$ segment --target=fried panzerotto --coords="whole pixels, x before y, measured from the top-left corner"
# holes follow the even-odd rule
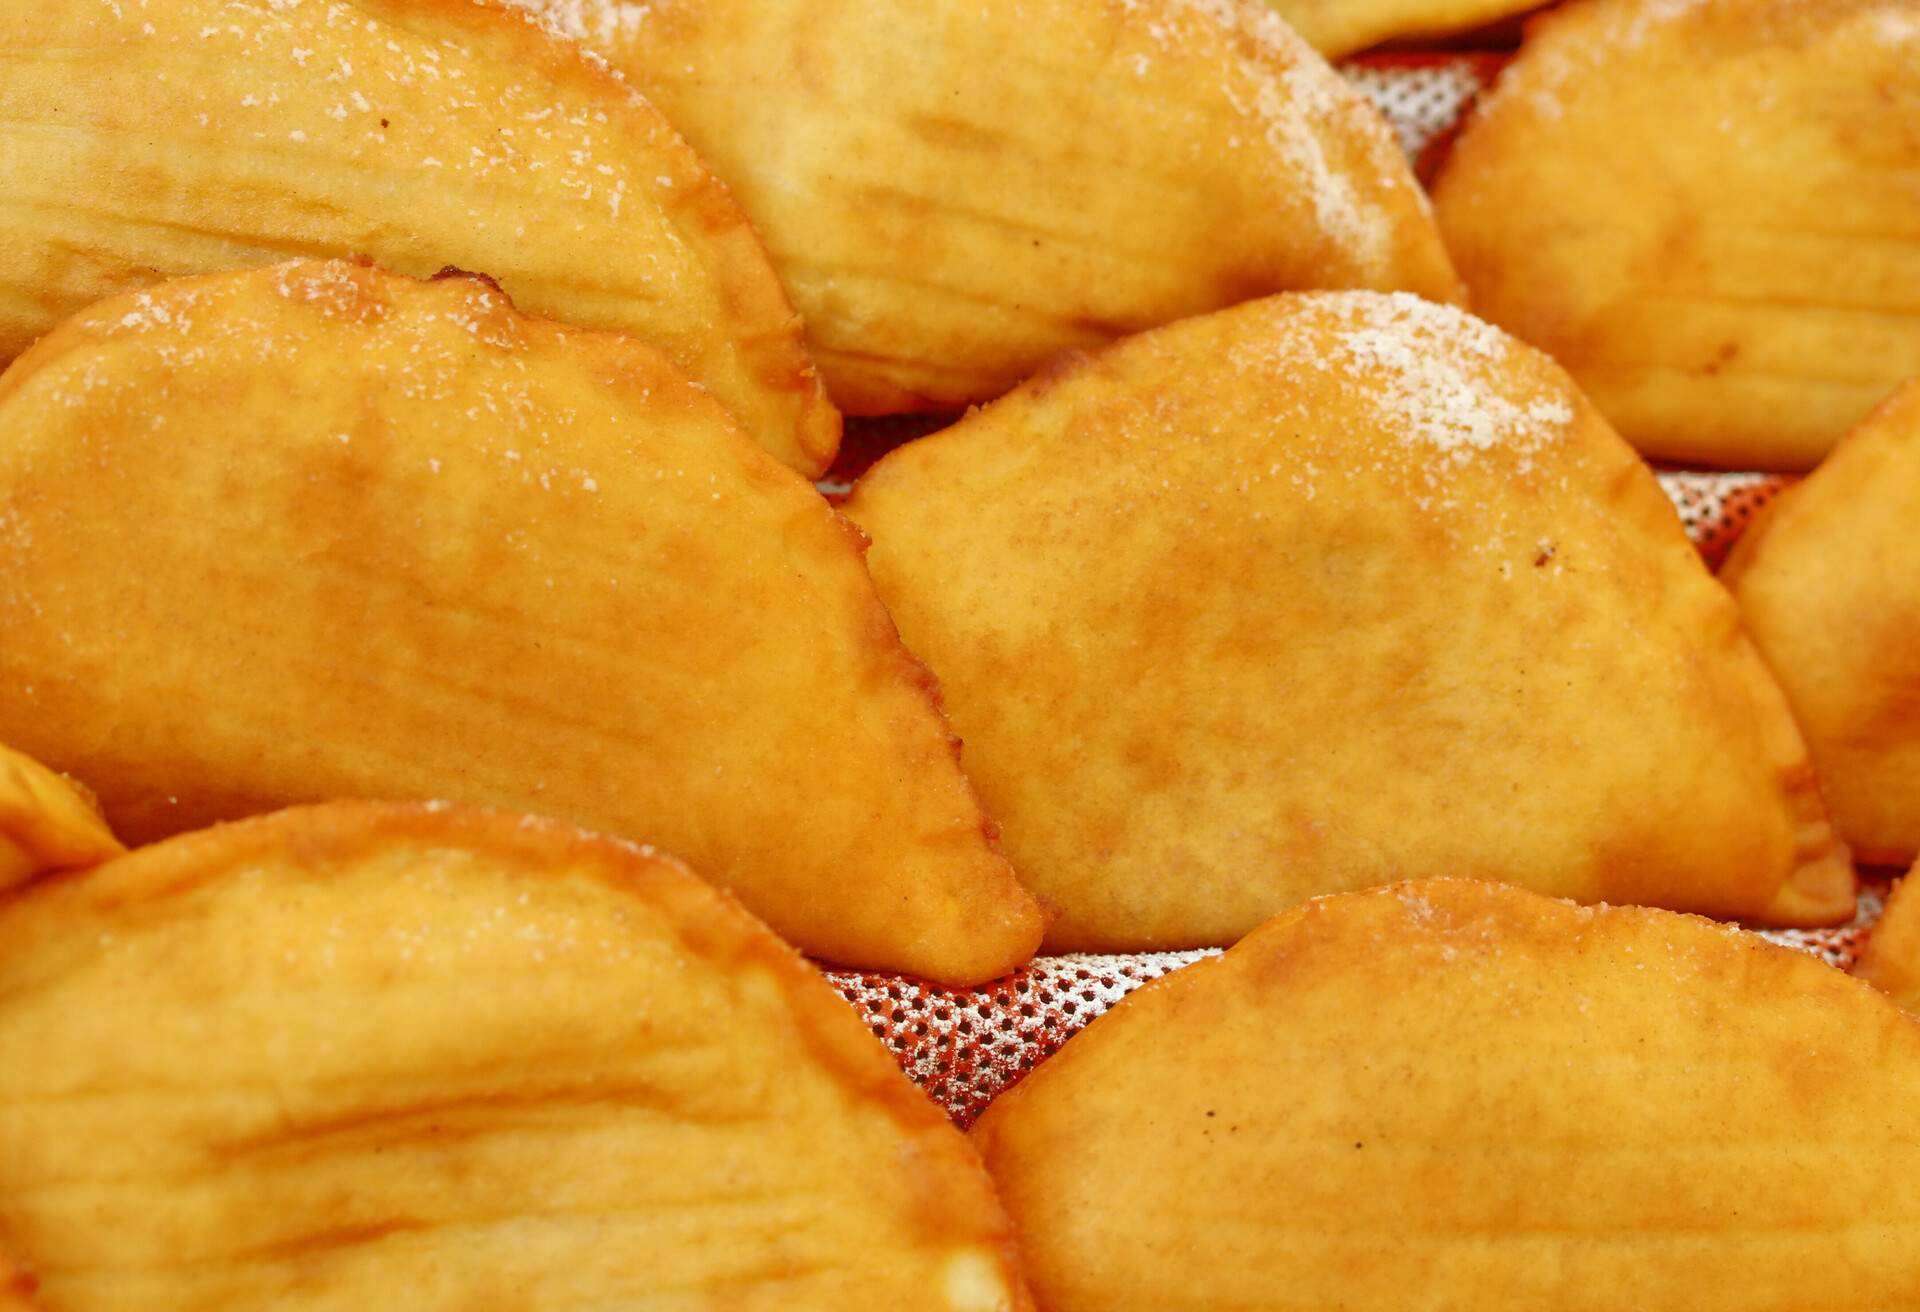
[[[1438,36],[1460,32],[1535,8],[1540,0],[1267,0],[1296,31],[1318,50],[1332,59],[1391,39]]]
[[[1874,923],[1855,972],[1886,993],[1907,1010],[1920,1016],[1920,877],[1920,863],[1894,889],[1879,919]]]
[[[1783,493],[1739,542],[1721,574],[1743,609],[1747,627],[1784,688],[1806,738],[1836,828],[1864,862],[1904,866],[1920,853],[1920,537],[1920,382],[1908,384],[1847,438],[1807,480]]]
[[[8,53],[0,107],[0,359],[13,357],[63,318],[97,299],[171,276],[266,264],[295,256],[360,255],[420,276],[450,265],[487,273],[533,313],[643,337],[708,387],[775,456],[811,476],[826,468],[838,444],[839,422],[807,355],[801,326],[744,214],[657,111],[635,92],[521,15],[459,0],[130,0],[11,0],[0,8],[0,48]]]
[[[101,304],[44,340],[0,379],[0,734],[91,784],[122,834],[141,841],[290,803],[339,796],[440,797],[539,812],[660,844],[690,861],[808,953],[961,982],[990,978],[1024,961],[1040,937],[1039,912],[997,852],[924,668],[903,647],[863,568],[857,536],[804,481],[757,449],[708,396],[642,343],[523,317],[488,283],[461,277],[428,283],[330,261],[185,280]]]
[[[1225,944],[1307,896],[1439,873],[1469,872],[1579,899],[1638,902],[1767,921],[1830,922],[1852,914],[1853,873],[1828,826],[1799,733],[1726,594],[1706,572],[1653,478],[1551,361],[1463,313],[1403,296],[1327,292],[1278,297],[1171,326],[1054,367],[1003,400],[885,458],[860,484],[847,510],[874,538],[868,565],[907,642],[938,674],[973,778],[1027,884],[1059,911],[1047,941],[1058,950],[1128,950]]]
[[[0,1232],[50,1312],[228,1309],[688,1308],[732,1311],[912,1307],[941,1312],[1016,1312],[1027,1307],[1006,1222],[976,1156],[815,971],[729,900],[652,851],[509,815],[348,802],[274,815],[177,838],[74,877],[52,878],[0,901]]]
[[[1586,0],[1542,20],[1456,145],[1434,191],[1442,228],[1481,314],[1556,356],[1624,436],[1651,456],[1741,468],[1808,469],[1899,380],[1920,373],[1920,101],[1920,10],[1908,0]]]
[[[84,867],[111,858],[124,850],[100,815],[91,797],[72,781],[53,772],[31,758],[0,743],[0,892],[47,871]]]
[[[1229,952],[1146,986],[1093,1023],[989,1109],[973,1133],[1013,1220],[1042,1312],[1490,1308],[1588,1312],[1625,1307],[1770,1312],[1816,1272],[1820,1308],[1906,1308],[1920,1298],[1920,1138],[1903,1111],[1920,1098],[1920,1029],[1869,988],[1810,957],[1695,918],[1636,908],[1589,910],[1499,885],[1441,880],[1322,899],[1270,922]]]
[[[807,322],[815,357],[839,406],[860,414],[956,409],[1004,393],[1052,354],[1282,289],[1368,286],[1456,299],[1459,285],[1408,166],[1376,112],[1258,0],[1033,0],[1017,5],[942,0],[657,0],[645,6],[517,0],[586,42],[646,91],[728,183],[762,235]]]

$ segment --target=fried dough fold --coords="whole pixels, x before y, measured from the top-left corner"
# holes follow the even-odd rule
[[[1567,5],[1531,27],[1525,45],[1459,139],[1434,188],[1440,224],[1480,314],[1556,356],[1627,440],[1652,457],[1743,469],[1806,470],[1899,381],[1920,373],[1920,133],[1920,12],[1910,0],[1591,0]]]
[[[1154,982],[1118,1003],[990,1108],[973,1133],[1015,1224],[1041,1312],[1209,1312],[1213,1309],[1604,1312],[1623,1307],[1773,1312],[1818,1282],[1808,1302],[1853,1312],[1911,1306],[1920,1295],[1920,1139],[1904,1110],[1920,1099],[1920,1028],[1869,988],[1811,957],[1700,919],[1640,908],[1586,909],[1501,885],[1441,880],[1324,898],[1272,921],[1227,953]]]
[[[517,0],[606,57],[663,109],[732,189],[762,235],[808,325],[815,356],[836,402],[851,414],[954,410],[1002,394],[1059,349],[1084,346],[1275,291],[1319,286],[1409,290],[1442,300],[1459,297],[1459,285],[1410,168],[1375,110],[1258,0],[1028,0],[1018,5],[939,0],[656,0],[645,6],[580,5],[577,0]]]
[[[520,15],[461,0],[11,0],[0,8],[0,48],[8,53],[0,109],[0,362],[92,301],[166,278],[311,256],[362,256],[421,277],[450,265],[491,275],[530,312],[643,337],[707,386],[776,457],[812,477],[828,466],[838,445],[839,422],[807,354],[801,326],[744,214],[657,110],[626,85]]]
[[[523,317],[489,283],[462,277],[422,283],[362,266],[324,261],[185,280],[101,304],[43,341],[0,381],[0,736],[92,784],[118,830],[137,842],[288,804],[339,796],[451,799],[539,812],[669,847],[806,951],[833,960],[972,983],[1013,969],[1038,943],[1041,916],[995,848],[924,667],[903,648],[862,564],[859,537],[804,481],[760,451],[704,392],[640,342]]]
[[[675,1308],[735,1312],[911,1307],[947,1312],[1013,1312],[1027,1307],[1004,1216],[975,1155],[814,970],[730,900],[652,851],[508,814],[342,802],[216,827],[0,898],[0,1229],[51,1312],[229,1309]]]
[[[1838,831],[1865,863],[1905,866],[1920,854],[1920,450],[1920,380],[1903,387],[1843,441],[1808,479],[1784,492],[1743,536],[1721,573],[1742,608],[1747,627],[1781,683],[1807,738],[1820,783]]]
[[[1464,31],[1535,8],[1541,0],[1268,0],[1272,7],[1317,50],[1332,59],[1378,44],[1396,39],[1438,37]]]
[[[1895,886],[1862,951],[1855,973],[1892,997],[1901,1007],[1920,1017],[1920,878],[1920,862]]]
[[[874,539],[868,565],[907,642],[939,676],[974,779],[1026,884],[1059,911],[1046,942],[1055,950],[1117,951],[1225,945],[1283,908],[1320,893],[1464,871],[1582,900],[1635,902],[1771,922],[1827,924],[1852,914],[1854,875],[1826,820],[1804,746],[1782,696],[1649,472],[1550,360],[1468,315],[1402,295],[1319,293],[1276,297],[1168,327],[1054,366],[1005,399],[888,456],[861,482],[846,510]]]
[[[47,871],[84,867],[109,859],[125,850],[100,816],[96,803],[83,788],[22,753],[0,743],[0,893]]]

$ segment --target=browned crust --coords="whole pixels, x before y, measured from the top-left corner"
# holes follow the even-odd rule
[[[1593,407],[1564,367],[1547,355],[1510,338],[1576,410],[1589,447],[1601,463],[1606,503],[1653,543],[1661,545],[1689,576],[1689,588],[1669,603],[1683,608],[1702,655],[1722,656],[1727,678],[1744,690],[1746,704],[1767,730],[1768,762],[1792,843],[1790,859],[1764,903],[1692,903],[1692,910],[1776,927],[1843,925],[1857,913],[1857,886],[1852,853],[1834,828],[1806,742],[1785,695],[1744,628],[1737,603],[1709,576],[1648,466]],[[989,416],[1003,407],[1045,407],[1054,391],[1087,378],[1122,374],[1149,342],[1188,330],[1210,316],[1198,316],[1130,338],[1056,355],[1027,380],[979,413]],[[890,467],[904,471],[915,458],[907,450],[971,440],[972,426],[964,420],[887,453],[866,470],[843,504],[848,514],[859,520],[867,509],[862,494],[884,485]],[[1624,880],[1600,886],[1597,897],[1620,902],[1649,900],[1644,884]],[[1264,299],[1304,307],[1340,292],[1291,292]],[[1186,941],[1155,943],[1158,948],[1188,948],[1218,945]],[[1220,316],[1251,312],[1261,301],[1214,312]]]
[[[298,807],[183,834],[86,871],[57,875],[0,898],[0,911],[47,888],[70,887],[102,912],[175,898],[244,871],[254,862],[290,858],[310,867],[346,862],[393,847],[441,846],[485,853],[527,879],[541,879],[560,871],[588,876],[617,893],[643,901],[667,921],[686,952],[728,974],[761,970],[779,986],[794,1033],[845,1092],[891,1121],[910,1140],[915,1158],[949,1172],[980,1172],[983,1192],[991,1193],[983,1168],[946,1116],[912,1084],[817,970],[727,894],[702,881],[678,860],[664,853],[538,817],[432,802],[414,804],[345,800]],[[928,1236],[971,1235],[990,1228],[967,1198],[929,1189],[921,1195],[919,1223]],[[1002,1220],[989,1241],[1015,1277],[1021,1268],[1010,1227]],[[30,1279],[12,1271],[14,1282],[30,1292]],[[10,1271],[0,1256],[0,1293]]]
[[[597,356],[612,374],[646,384],[654,405],[682,405],[737,435],[736,453],[749,480],[772,484],[844,533],[856,556],[865,552],[865,534],[825,505],[770,454],[741,431],[738,420],[664,354],[637,338],[522,313],[487,276],[448,267],[427,280],[395,273],[363,260],[302,261],[177,279],[101,301],[55,327],[0,377],[0,406],[69,353],[98,350],[122,337],[121,321],[128,310],[140,307],[178,309],[197,300],[201,306],[253,296],[277,283],[338,274],[327,301],[286,301],[288,313],[358,321],[382,318],[407,298],[453,298],[480,287],[496,302],[484,312],[504,322],[518,342],[558,343],[589,358]],[[1003,943],[1007,950],[973,951],[964,969],[923,964],[920,969],[953,984],[975,983],[1004,974],[1031,957],[1045,931],[1045,916],[1000,852],[998,831],[959,765],[960,750],[933,674],[901,641],[891,615],[868,582],[862,609],[853,618],[873,647],[872,673],[920,698],[937,722],[944,762],[991,855],[991,868],[980,872],[969,912],[976,945]],[[169,806],[163,818],[118,811],[114,821],[131,841],[150,841],[193,827],[314,797],[222,797],[188,812]]]

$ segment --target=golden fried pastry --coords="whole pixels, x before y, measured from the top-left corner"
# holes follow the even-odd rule
[[[1535,8],[1541,0],[1267,0],[1299,34],[1327,57],[1336,58],[1393,39],[1442,36],[1467,30]]]
[[[1864,862],[1904,866],[1920,853],[1920,535],[1920,380],[1906,386],[1845,439],[1809,479],[1785,492],[1744,535],[1721,574],[1743,609],[1746,626],[1783,686],[1805,736],[1836,828]]]
[[[288,265],[168,284],[95,306],[22,356],[0,383],[0,736],[91,783],[120,832],[141,841],[305,799],[443,797],[542,813],[662,844],[720,883],[802,949],[833,960],[972,983],[1024,962],[1040,937],[1039,913],[995,847],[924,668],[901,645],[863,567],[858,537],[804,481],[757,449],[707,395],[642,343],[523,317],[488,283],[460,277],[427,283],[338,262]]]
[[[1920,1097],[1920,1029],[1867,987],[1810,957],[1698,919],[1638,908],[1588,910],[1497,885],[1443,879],[1320,900],[1274,920],[1227,953],[1142,988],[1092,1024],[988,1110],[973,1133],[1015,1224],[1041,1312],[1211,1312],[1218,1309],[1485,1309],[1593,1312],[1623,1308],[1731,1312],[1912,1307],[1920,1296],[1920,1142],[1905,1113]]]
[[[1811,466],[1899,380],[1920,372],[1920,134],[1920,9],[1910,0],[1586,0],[1542,20],[1458,142],[1434,192],[1442,227],[1481,314],[1556,356],[1626,439],[1653,457],[1740,468],[1800,470]]]
[[[854,414],[953,409],[1002,394],[1052,354],[1275,291],[1308,287],[1401,288],[1454,299],[1459,287],[1417,185],[1379,115],[1257,0],[1027,0],[1019,5],[943,0],[660,0],[643,6],[519,0],[602,54],[654,100],[726,181],[762,234],[802,314],[834,400]]]
[[[1881,915],[1873,925],[1855,972],[1888,994],[1906,1010],[1920,1015],[1920,877],[1920,863],[1894,889]]]
[[[1725,592],[1709,577],[1652,477],[1551,361],[1463,313],[1405,296],[1327,292],[1272,298],[1149,333],[1092,356],[1068,358],[997,404],[887,457],[862,481],[847,510],[875,539],[868,565],[907,642],[939,675],[972,777],[1027,884],[1059,911],[1047,941],[1056,950],[1132,950],[1227,944],[1278,911],[1316,894],[1441,873],[1500,879],[1583,900],[1628,901],[1785,923],[1840,921],[1853,909],[1853,874],[1828,827],[1799,734]]]
[[[125,851],[100,816],[93,799],[72,781],[57,774],[31,758],[0,743],[0,893],[45,871],[77,868],[97,863]]]
[[[735,1312],[907,1308],[944,1312],[1012,1312],[1026,1307],[1006,1221],[976,1156],[817,973],[734,904],[652,851],[502,814],[342,802],[191,834],[0,902],[0,1236],[31,1275],[47,1311],[667,1308]]]
[[[811,476],[827,467],[838,443],[839,421],[807,356],[800,324],[741,210],[657,111],[628,87],[519,15],[461,0],[110,0],[8,0],[0,9],[7,74],[0,82],[0,234],[0,362],[15,355],[66,316],[99,298],[175,275],[259,265],[299,255],[361,255],[422,276],[450,265],[491,274],[530,312],[643,337],[708,387],[773,455]]]

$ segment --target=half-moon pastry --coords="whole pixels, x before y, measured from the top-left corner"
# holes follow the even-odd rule
[[[1829,829],[1799,733],[1726,594],[1707,573],[1650,473],[1550,360],[1463,313],[1408,297],[1355,292],[1280,296],[1171,326],[1054,366],[1008,397],[881,460],[846,508],[874,539],[868,565],[907,642],[939,676],[967,765],[1026,884],[1059,911],[1046,942],[1059,951],[1220,946],[1312,895],[1440,873],[1499,879],[1582,900],[1636,902],[1772,922],[1833,922],[1852,914],[1854,875]]]
[[[422,283],[366,267],[325,261],[179,281],[98,305],[41,342],[0,383],[0,736],[92,785],[118,831],[136,842],[298,802],[341,796],[450,799],[542,813],[659,844],[694,864],[803,950],[836,961],[976,983],[1024,962],[1040,937],[1040,915],[996,849],[923,666],[902,646],[863,566],[858,538],[805,481],[755,447],[714,400],[643,343],[521,316],[491,284],[465,277]]]
[[[1782,493],[1739,542],[1721,575],[1741,605],[1747,628],[1780,681],[1804,733],[1836,828],[1864,862],[1904,866],[1920,854],[1920,535],[1920,381],[1907,385],[1845,439],[1808,479]]]
[[[1464,31],[1535,8],[1540,0],[1267,0],[1299,34],[1330,59],[1390,40],[1435,37]]]
[[[1275,291],[1313,287],[1402,289],[1456,299],[1459,286],[1410,168],[1377,113],[1259,0],[1028,0],[1016,5],[944,0],[656,0],[645,6],[580,5],[573,0],[516,0],[587,43],[655,101],[729,185],[763,237],[808,326],[815,357],[839,406],[855,414],[952,410],[1002,394],[1053,354]]]
[[[76,785],[27,756],[0,743],[0,893],[45,871],[85,867],[110,858],[124,850],[102,819],[91,798]]]
[[[297,256],[362,256],[421,277],[450,265],[491,275],[529,312],[644,337],[711,390],[773,455],[811,476],[826,468],[837,446],[840,425],[808,358],[800,324],[744,214],[656,109],[616,78],[518,14],[456,0],[253,0],[11,0],[0,8],[0,48],[8,53],[0,107],[0,363],[91,301],[171,276],[271,263]]]
[[[1526,44],[1456,143],[1434,191],[1441,225],[1479,313],[1558,358],[1625,438],[1652,457],[1745,469],[1808,469],[1898,381],[1920,373],[1920,74],[1920,9],[1906,0],[1589,0],[1565,6],[1530,28]]]
[[[1764,1312],[1801,1302],[1835,1310],[1910,1307],[1920,1295],[1920,1138],[1906,1112],[1920,1099],[1920,1028],[1870,988],[1810,957],[1706,920],[1639,908],[1586,909],[1497,885],[1439,880],[1322,899],[1274,920],[1228,952],[1152,983],[1118,1003],[991,1107],[973,1133],[1012,1217],[1041,1312],[1215,1312],[1218,1308],[1606,1312],[1619,1308]]]
[[[1027,1307],[1004,1215],[974,1154],[818,974],[731,901],[653,852],[513,815],[346,802],[279,814],[173,839],[77,876],[49,878],[0,900],[0,1232],[47,1312],[314,1311],[402,1307],[424,1311],[641,1307],[750,1312],[912,1307],[941,1312],[1016,1312]]]

